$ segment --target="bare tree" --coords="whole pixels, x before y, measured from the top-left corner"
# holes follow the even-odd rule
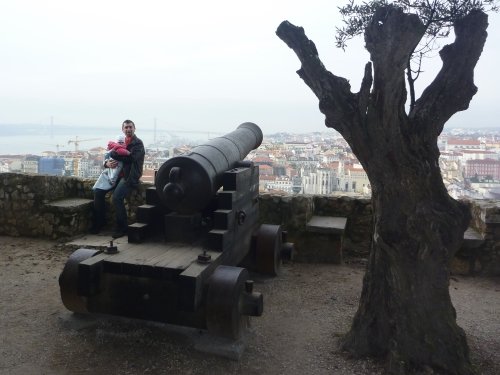
[[[413,109],[416,99],[415,82],[423,71],[423,59],[431,57],[433,51],[439,48],[441,39],[448,37],[456,21],[462,18],[473,10],[494,11],[498,11],[498,0],[427,0],[423,1],[413,0],[392,0],[392,4],[400,8],[406,13],[418,15],[425,27],[424,34],[409,56],[406,67],[406,78],[410,95],[409,108]],[[388,5],[389,0],[373,0],[357,5],[354,0],[349,0],[345,6],[338,8],[343,18],[344,26],[337,29],[336,42],[338,47],[345,49],[349,40],[363,33],[377,8]]]
[[[407,369],[428,367],[452,374],[471,374],[472,370],[464,331],[456,324],[456,314],[449,295],[449,269],[451,259],[459,248],[470,219],[470,214],[466,206],[450,197],[443,183],[438,161],[437,139],[448,119],[455,113],[466,109],[477,89],[473,81],[473,72],[486,40],[487,15],[479,9],[471,9],[454,22],[455,40],[440,51],[443,67],[408,113],[404,110],[407,99],[405,71],[416,47],[430,28],[419,17],[398,6],[383,4],[374,8],[370,19],[364,26],[364,35],[371,62],[367,63],[359,92],[353,94],[348,81],[329,72],[323,65],[313,42],[306,37],[303,29],[285,21],[278,27],[277,34],[298,56],[302,66],[297,72],[318,98],[320,111],[325,115],[326,126],[336,129],[349,144],[367,173],[372,187],[373,225],[373,240],[359,307],[350,331],[343,339],[343,348],[356,356],[374,356],[386,359],[390,373],[406,373]]]

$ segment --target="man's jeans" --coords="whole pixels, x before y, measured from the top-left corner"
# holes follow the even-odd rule
[[[113,192],[112,200],[116,214],[116,229],[126,231],[128,225],[126,209],[124,200],[131,190],[131,188],[126,185],[124,180],[121,178]],[[105,198],[106,194],[113,190],[94,189],[94,220],[93,227],[99,230],[106,224],[106,207]]]
[[[126,231],[128,226],[127,215],[124,201],[127,196],[132,189],[126,185],[125,180],[120,179],[113,193],[112,200],[115,209],[116,215],[116,229]]]

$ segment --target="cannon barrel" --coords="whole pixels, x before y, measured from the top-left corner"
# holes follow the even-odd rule
[[[163,204],[171,210],[180,213],[187,214],[202,210],[208,205],[223,183],[222,179],[225,172],[234,168],[247,156],[250,151],[259,147],[263,138],[262,130],[253,123],[247,122],[242,124],[235,130],[223,136],[215,138],[202,145],[196,147],[188,153],[169,159],[161,166],[156,175],[155,182],[156,190]]]

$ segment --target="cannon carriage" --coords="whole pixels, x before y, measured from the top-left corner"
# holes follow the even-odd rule
[[[83,248],[77,250],[70,256],[59,278],[62,301],[67,308],[73,312],[108,314],[156,321],[204,329],[215,335],[236,339],[245,331],[249,316],[260,316],[263,311],[263,295],[253,290],[253,281],[249,279],[249,270],[271,275],[278,274],[282,259],[291,257],[294,245],[286,241],[286,233],[277,225],[259,225],[258,192],[259,176],[258,167],[244,159],[250,151],[260,146],[263,132],[254,123],[244,123],[232,132],[196,147],[189,153],[169,159],[159,169],[155,178],[155,185],[146,191],[146,205],[138,207],[137,222],[128,226],[128,243],[118,249],[111,243],[105,251]]]

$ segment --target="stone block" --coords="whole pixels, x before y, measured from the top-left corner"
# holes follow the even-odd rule
[[[86,232],[90,226],[92,214],[93,200],[80,198],[71,198],[67,199],[62,199],[46,203],[44,207],[46,223],[45,227],[50,238],[54,239],[69,238]]]
[[[306,230],[304,233],[304,239],[298,247],[293,260],[307,262],[314,262],[342,264],[342,246],[343,236],[347,221],[346,217],[320,216],[313,216],[306,225]]]
[[[342,217],[320,216],[313,216],[306,225],[306,229],[308,232],[325,233],[339,234],[343,234],[346,224],[348,218]]]
[[[136,223],[128,225],[128,242],[131,243],[142,243],[147,237],[149,233],[149,229],[150,225],[146,223]]]
[[[485,241],[482,235],[472,227],[469,227],[464,233],[464,241],[462,247],[469,249],[474,249],[480,247]]]
[[[303,240],[296,244],[296,248],[293,257],[294,261],[298,262],[313,263],[325,263],[342,264],[342,240],[340,236],[336,234],[330,234],[309,232],[305,232],[303,236]]]
[[[489,250],[485,245],[485,236],[470,226],[464,233],[464,239],[461,247],[457,252],[451,262],[451,273],[461,275],[471,275],[481,273],[483,272],[485,266],[484,261],[488,256]]]

